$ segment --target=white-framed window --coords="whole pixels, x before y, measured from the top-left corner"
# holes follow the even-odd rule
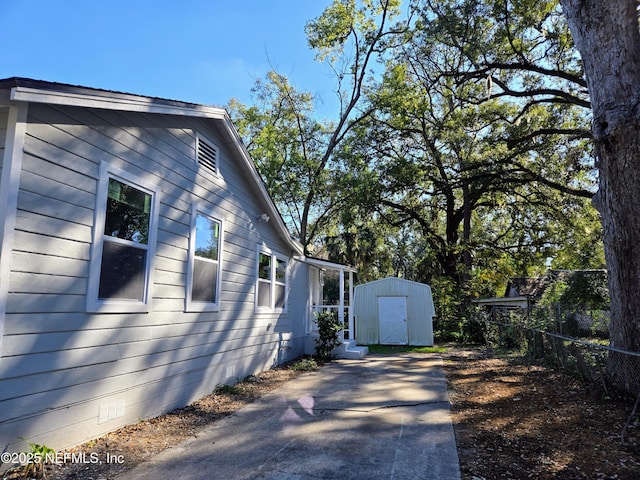
[[[191,220],[191,231],[189,243],[189,259],[186,290],[186,311],[218,311],[220,303],[221,269],[222,260],[221,255],[222,251],[223,221],[207,211],[200,209],[197,205],[193,205]]]
[[[287,272],[289,259],[285,256],[271,251],[263,247],[259,247],[257,253],[256,307],[256,311],[281,311],[286,310],[288,285],[288,277]]]
[[[157,187],[103,162],[101,166],[96,199],[96,207],[87,297],[87,310],[98,312],[133,312],[148,311],[150,306],[150,289],[156,245],[158,208],[159,203]]]

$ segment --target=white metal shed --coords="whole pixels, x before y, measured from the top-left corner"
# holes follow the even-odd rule
[[[429,285],[393,277],[387,278],[356,286],[354,292],[355,337],[358,344],[375,344],[429,346],[433,346],[433,319],[435,313],[431,290]]]

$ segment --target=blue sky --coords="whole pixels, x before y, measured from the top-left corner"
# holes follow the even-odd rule
[[[322,117],[329,115],[333,102],[331,70],[314,60],[314,52],[309,49],[304,31],[305,23],[321,14],[331,0],[0,0],[0,9],[5,47],[0,64],[0,78],[18,76],[212,105],[223,106],[233,97],[251,104],[250,90],[256,78],[263,77],[272,65],[298,88],[318,95],[321,99],[318,110]]]

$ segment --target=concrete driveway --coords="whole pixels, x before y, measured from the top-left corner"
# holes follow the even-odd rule
[[[339,360],[291,381],[252,404],[207,428],[196,438],[166,451],[118,479],[124,480],[191,479],[265,479],[290,480],[315,479],[460,480],[460,474],[454,434],[450,417],[449,404],[441,357],[422,354],[403,354],[399,355],[370,355],[361,360]]]

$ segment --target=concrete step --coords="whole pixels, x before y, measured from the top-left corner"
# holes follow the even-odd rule
[[[355,340],[348,340],[343,342],[344,350],[339,357],[346,359],[361,359],[365,357],[368,353],[368,347],[364,346],[357,346]]]

